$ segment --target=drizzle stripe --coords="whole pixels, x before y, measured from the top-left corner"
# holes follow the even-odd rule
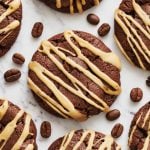
[[[148,64],[150,64],[150,51],[146,44],[144,42],[141,37],[133,26],[133,25],[141,31],[139,32],[142,32],[146,38],[150,40],[150,16],[143,10],[139,4],[134,1],[136,0],[132,0],[133,7],[136,13],[140,18],[143,22],[144,25],[145,23],[145,28],[143,28],[141,24],[135,20],[132,16],[127,14],[121,10],[120,9],[116,10],[115,15],[115,19],[116,21],[122,29],[126,35],[127,36],[127,40],[129,44],[132,49],[133,53],[134,53],[141,68],[144,68],[142,69],[146,70],[146,68],[140,56],[140,53]],[[126,52],[122,47],[118,39],[116,38],[119,49],[121,46],[121,50],[125,56],[126,56],[129,61],[133,63],[134,62],[130,59],[129,58]],[[135,38],[136,36],[136,40]]]
[[[0,122],[6,113],[8,108],[8,101],[4,101],[2,105],[0,107]]]
[[[96,132],[91,130],[84,130],[83,129],[82,134],[79,140],[75,143],[74,142],[73,150],[78,150],[81,144],[84,143],[85,139],[87,140],[87,136],[88,136],[88,140],[86,148],[86,150],[91,150],[95,144],[94,143],[95,138],[96,136]],[[111,147],[115,141],[114,140],[111,136],[105,136],[105,137],[98,140],[99,144],[100,142],[101,144],[99,145],[98,150],[104,150],[106,148],[110,150],[111,148]],[[70,142],[71,144],[72,139],[75,134],[75,131],[74,130],[64,136],[62,143],[59,149],[62,150],[66,150],[69,144]],[[121,148],[117,143],[116,146],[116,150],[121,150]],[[102,144],[101,142],[103,139],[104,143],[103,141]]]
[[[13,147],[12,150],[18,150],[21,146],[27,137],[30,133],[29,128],[30,130],[30,126],[31,116],[27,114],[26,116],[24,128],[21,134],[21,135]]]
[[[53,109],[61,115],[66,118],[67,118],[69,117],[65,114],[69,114],[63,107],[54,100],[51,98],[37,87],[32,81],[31,79],[28,79],[29,87],[41,98],[50,106],[53,108],[51,109]],[[81,120],[85,120],[86,118],[86,116],[80,113],[78,117],[78,114],[74,116],[71,116],[71,117],[80,121]]]
[[[4,140],[3,144],[0,146],[1,150],[3,148],[7,141],[10,137],[11,135],[14,131],[17,125],[18,120],[21,118],[24,113],[24,111],[22,110],[20,110],[12,121],[8,123],[8,124],[0,134],[0,141]]]
[[[82,9],[83,5],[86,5],[86,0],[75,0],[76,2],[76,6],[78,11],[80,12],[78,13],[82,13],[83,11],[83,7]],[[71,0],[70,1],[70,13],[73,14],[74,12],[74,0]],[[63,0],[56,0],[56,6],[57,8],[61,8],[62,6],[62,2],[61,1]],[[100,3],[99,0],[94,0],[94,4],[97,5]]]
[[[141,125],[143,129],[145,127],[147,120],[149,120],[148,124],[147,137],[145,139],[144,144],[142,150],[147,150],[149,144],[150,134],[150,108],[149,108],[145,115],[141,112],[141,114],[140,114],[138,119],[137,120],[135,124],[132,128],[132,130],[129,137],[129,144],[130,146],[131,142],[134,132],[138,127],[138,125],[140,122],[142,118],[142,115],[144,115],[144,120],[142,125]]]
[[[52,82],[48,80],[50,79],[45,76],[43,78],[43,74],[47,75],[49,77],[58,83],[63,86],[69,91],[81,98],[88,102],[90,104],[94,106],[99,109],[104,110],[104,108],[95,103],[90,99],[85,96],[77,85],[74,83],[72,83],[76,85],[73,85],[79,89],[77,90],[73,88],[67,84],[61,79],[53,74],[43,67],[38,63],[34,61],[35,62],[31,62],[29,65],[29,68],[36,73],[36,74],[41,81],[47,85],[47,84],[51,85],[52,83]],[[108,109],[108,108],[107,104],[106,107],[105,104],[102,99],[101,101],[100,98],[97,97],[96,96],[95,94],[95,97],[98,98],[98,100]],[[49,86],[49,87],[53,92],[53,87],[55,86],[55,90],[58,92],[60,91],[56,89],[58,88],[56,87],[53,83],[53,86]],[[64,104],[63,106],[67,109],[68,108],[68,104],[66,108]],[[72,103],[71,102],[72,107],[71,105],[71,110],[73,107]],[[60,103],[61,101],[62,97],[61,99],[60,97]],[[66,100],[69,101],[70,103],[70,100]],[[89,89],[88,91],[90,92]],[[66,105],[66,102],[65,103]]]
[[[8,5],[8,9],[0,16],[0,23],[8,16],[12,14],[14,12],[19,8],[21,4],[20,0],[13,0],[13,1],[9,3],[6,2],[4,3]],[[16,20],[12,22],[7,26],[2,29],[0,29],[0,34],[3,33],[7,33],[12,30],[19,26],[20,24],[21,23],[17,20]]]

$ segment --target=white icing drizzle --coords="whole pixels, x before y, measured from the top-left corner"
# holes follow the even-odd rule
[[[84,130],[83,132],[82,130],[82,135],[77,143],[76,142],[73,148],[73,150],[78,150],[78,149],[83,142],[84,142],[88,135],[88,141],[87,145],[86,150],[91,150],[94,145],[95,145],[94,141],[96,134],[96,132],[91,130]],[[103,142],[101,143],[103,144],[99,144],[99,146],[98,150],[104,150],[106,148],[110,150],[112,145],[115,141],[114,140],[111,136],[105,136],[105,137],[98,140],[99,141],[95,143],[97,144],[101,142],[101,141],[105,141]],[[62,143],[59,149],[62,150],[66,150],[74,135],[75,135],[75,131],[74,130],[64,136]],[[116,150],[121,150],[121,148],[117,143],[116,146]]]
[[[8,16],[12,14],[14,12],[19,8],[21,4],[20,0],[13,0],[13,1],[9,3],[7,2],[4,3],[8,5],[8,9],[0,16],[0,23]],[[5,33],[7,33],[12,30],[16,28],[20,25],[20,22],[18,20],[14,20],[14,21],[9,24],[9,25],[1,29],[0,30],[0,34]]]
[[[74,12],[74,1],[76,2],[76,6],[80,14],[81,13],[83,12],[83,5],[86,5],[86,0],[68,0],[71,2],[69,2],[70,4],[70,13],[73,14]],[[61,8],[62,6],[62,0],[56,0],[56,6],[57,8]],[[99,0],[94,0],[94,4],[97,5],[100,3]]]
[[[150,40],[150,31],[149,33],[150,25],[150,17],[135,1],[136,0],[132,0],[133,7],[135,11],[139,16],[145,25],[146,29],[141,26],[137,21],[135,21],[133,17],[127,14],[121,10],[120,9],[116,10],[115,17],[115,19],[122,29],[126,35],[127,36],[127,40],[130,46],[138,61],[141,68],[146,69],[140,56],[138,53],[139,52],[144,58],[147,62],[149,65],[150,63],[150,50],[147,46],[143,41],[141,37],[136,30],[132,25],[133,24],[144,34],[146,38]],[[131,59],[129,57],[126,52],[121,45],[121,44],[115,35],[115,39],[119,47],[128,60],[133,63]],[[136,36],[136,40],[135,38]]]
[[[70,45],[75,51],[77,56],[87,64],[97,76],[96,76],[89,71],[84,68],[65,55],[62,51],[68,52],[67,51],[69,50],[62,49],[59,47],[54,46],[53,44],[48,41],[43,41],[41,47],[43,48],[38,51],[45,54],[46,54],[53,63],[57,66],[59,70],[63,72],[66,77],[70,80],[76,89],[72,87],[66,83],[60,78],[56,76],[38,63],[34,61],[29,63],[29,69],[33,71],[37,76],[53,93],[56,97],[59,102],[59,103],[54,100],[51,98],[34,84],[32,80],[29,77],[28,81],[29,87],[41,98],[51,107],[61,115],[66,118],[71,117],[77,120],[81,121],[86,119],[86,116],[79,112],[65,95],[59,91],[56,86],[49,78],[63,86],[66,89],[75,95],[79,97],[91,105],[105,112],[109,111],[109,106],[100,98],[94,93],[88,89],[85,85],[67,71],[64,67],[55,57],[51,52],[52,51],[69,64],[80,71],[95,83],[102,89],[107,93],[111,95],[119,95],[121,89],[117,82],[114,81],[108,76],[102,72],[91,62],[83,55],[78,47],[74,45],[72,41],[70,39],[73,37],[81,46],[86,48],[88,49],[93,53],[98,56],[103,60],[109,63],[111,63],[117,67],[120,68],[120,63],[118,59],[112,52],[108,53],[103,52],[100,50],[96,48],[86,41],[82,39],[75,34],[71,31],[65,31],[64,36],[67,41]],[[82,89],[89,93],[89,95],[95,99],[98,103],[95,102],[86,96],[84,94],[82,90],[80,89]],[[116,90],[112,90],[105,86],[101,80],[99,79],[102,79],[115,89]],[[116,61],[112,60],[116,58]],[[109,58],[112,57],[111,61]],[[107,56],[109,57],[107,60]]]
[[[145,115],[144,114],[144,119],[142,124],[141,127],[144,128],[147,122],[147,120],[149,120],[148,124],[147,137],[145,138],[143,148],[140,150],[148,150],[148,148],[150,140],[150,107]],[[135,130],[137,129],[138,125],[140,122],[143,115],[142,112],[141,113],[137,119],[137,120],[134,126],[133,127],[129,137],[129,146],[131,144],[132,138]]]
[[[12,134],[15,130],[17,126],[17,123],[22,116],[23,116],[25,112],[23,110],[19,110],[19,111],[13,119],[13,120],[8,123],[1,132],[0,135],[0,141],[3,141],[2,146],[1,144],[0,149],[3,149],[7,142],[11,136]],[[28,113],[27,115],[26,113],[25,122],[24,128],[19,138],[11,149],[12,150],[18,150],[21,146],[29,134],[31,134],[29,130],[30,129],[30,125],[31,117]],[[6,114],[9,107],[9,104],[7,100],[2,100],[4,101],[2,105],[0,107],[0,122],[5,115]],[[28,150],[32,150],[34,149],[33,144],[28,144],[30,145]]]

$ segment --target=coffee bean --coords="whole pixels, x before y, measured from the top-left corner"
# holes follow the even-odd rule
[[[146,81],[146,84],[149,88],[150,86],[150,76],[149,76]]]
[[[110,121],[112,121],[120,117],[120,111],[116,109],[110,111],[106,114],[106,118]]]
[[[35,39],[36,38],[40,37],[43,31],[43,24],[40,22],[36,22],[33,27],[32,30],[32,35]]]
[[[4,78],[6,82],[12,82],[17,80],[21,77],[21,73],[20,70],[16,69],[11,69],[7,71],[4,73]]]
[[[105,23],[101,25],[98,30],[98,34],[101,36],[105,36],[107,33],[108,35],[108,33],[110,30],[110,25],[106,23]]]
[[[46,121],[42,122],[40,130],[41,136],[44,138],[49,138],[51,135],[51,126],[50,122]]]
[[[139,102],[143,97],[143,91],[139,88],[133,88],[130,93],[130,97],[133,102]]]
[[[99,17],[97,15],[93,14],[89,14],[87,17],[87,21],[91,24],[93,25],[97,25],[100,21]]]
[[[117,123],[113,128],[111,132],[112,137],[117,138],[121,136],[123,132],[123,125],[119,123]]]
[[[15,53],[12,58],[12,59],[14,63],[22,65],[25,61],[25,60],[24,56],[18,53]]]

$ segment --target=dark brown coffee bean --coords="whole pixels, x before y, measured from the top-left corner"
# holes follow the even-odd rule
[[[110,25],[106,23],[105,23],[101,25],[98,30],[98,34],[101,36],[105,36],[107,33],[108,35],[108,33],[110,30]]]
[[[93,25],[97,25],[100,21],[99,17],[97,15],[93,14],[89,14],[87,17],[87,21],[91,24]]]
[[[143,97],[143,91],[139,88],[133,88],[130,93],[130,97],[133,102],[139,102]]]
[[[12,58],[12,59],[14,63],[22,65],[25,61],[25,60],[24,56],[18,53],[15,53]]]
[[[111,132],[112,137],[117,138],[121,136],[123,132],[123,128],[124,129],[122,124],[118,123],[119,124],[116,124],[113,128]]]
[[[149,76],[146,81],[146,84],[149,88],[150,86],[150,76]]]
[[[36,22],[33,27],[32,30],[32,35],[35,39],[36,38],[40,37],[43,31],[43,24],[40,22]]]
[[[51,135],[51,126],[50,122],[46,121],[42,122],[40,130],[41,136],[44,138],[49,138]]]
[[[110,111],[106,114],[106,118],[110,121],[112,121],[120,117],[120,111],[116,109]]]
[[[4,73],[4,77],[5,81],[10,82],[16,81],[17,80],[21,77],[21,73],[20,70],[16,69],[11,69],[9,70]]]

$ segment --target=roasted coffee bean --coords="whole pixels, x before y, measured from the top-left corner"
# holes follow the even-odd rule
[[[149,88],[150,86],[150,76],[149,76],[146,81],[146,84]]]
[[[110,121],[112,121],[120,117],[120,111],[116,109],[110,111],[106,114],[106,118]]]
[[[105,36],[107,33],[108,35],[108,33],[110,30],[110,25],[106,23],[105,23],[101,25],[98,30],[98,34],[101,36]]]
[[[24,56],[18,53],[15,53],[12,58],[12,59],[14,63],[22,65],[25,61],[25,60]]]
[[[49,138],[51,135],[51,126],[50,122],[46,121],[42,122],[40,130],[41,136],[44,138]]]
[[[43,31],[43,24],[40,22],[36,22],[33,27],[32,30],[32,35],[35,39],[36,38],[40,37]]]
[[[87,21],[91,24],[93,25],[97,25],[100,21],[99,17],[97,15],[93,14],[89,14],[87,17]]]
[[[16,81],[17,80],[21,77],[21,73],[20,70],[16,69],[11,69],[9,70],[4,73],[4,77],[5,81],[10,82]]]
[[[143,91],[139,88],[133,88],[130,93],[130,97],[133,102],[139,102],[143,97]]]
[[[112,137],[117,138],[121,136],[123,132],[123,125],[119,123],[117,124],[113,127],[113,128],[111,132]]]

